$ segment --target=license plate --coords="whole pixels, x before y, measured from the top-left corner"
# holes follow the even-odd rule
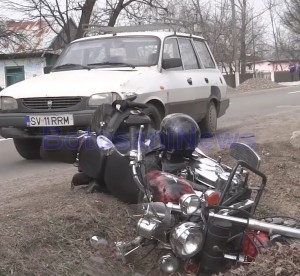
[[[34,116],[28,115],[26,117],[26,125],[29,127],[34,127],[63,126],[73,126],[74,122],[73,115],[69,114],[65,114],[61,115],[48,115],[50,116],[44,115],[38,115]]]

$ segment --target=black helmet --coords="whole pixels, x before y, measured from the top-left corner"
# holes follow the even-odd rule
[[[189,157],[198,145],[200,141],[200,130],[198,125],[194,119],[189,116],[185,114],[179,113],[175,113],[167,116],[162,120],[160,130],[161,140],[166,150],[174,156],[180,156]]]

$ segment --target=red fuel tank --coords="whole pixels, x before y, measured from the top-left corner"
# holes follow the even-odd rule
[[[187,194],[193,194],[195,193],[191,185],[188,180],[184,179],[185,178],[175,176],[175,175],[160,171],[152,171],[146,174],[145,179],[150,187],[152,191],[153,195],[153,201],[166,203],[170,202],[175,204],[179,204],[179,200],[182,195]]]

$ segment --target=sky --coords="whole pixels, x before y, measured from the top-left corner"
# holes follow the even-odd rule
[[[253,4],[254,8],[258,11],[260,11],[264,9],[264,5],[262,1],[263,0],[253,0],[251,1]]]
[[[6,9],[1,8],[0,11],[0,16],[2,15],[15,19],[20,19],[21,15],[18,14],[14,12],[10,12],[5,10]],[[264,7],[263,0],[249,0],[254,7],[257,12],[264,10]],[[20,3],[23,1],[21,0],[16,1],[19,3]]]
[[[3,16],[13,19],[18,20],[22,19],[22,15],[18,14],[18,13],[5,10],[5,7],[1,7],[1,0],[0,1],[0,17]],[[254,8],[255,13],[257,14],[265,10],[266,9],[263,2],[267,0],[249,0],[250,3]],[[268,33],[271,35],[272,31],[271,26],[270,17],[268,12],[265,12],[261,17],[261,18],[268,27],[267,32]],[[21,3],[24,1],[22,0],[13,0],[19,3]],[[78,0],[78,2],[82,1],[84,0]],[[104,0],[97,0],[100,1],[106,1]],[[216,1],[214,0],[209,0],[212,1]]]

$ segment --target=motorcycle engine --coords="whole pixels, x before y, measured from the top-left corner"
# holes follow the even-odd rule
[[[230,175],[229,171],[224,169],[218,162],[206,157],[201,157],[196,160],[196,162],[192,162],[191,167],[192,172],[193,176],[193,182],[199,183],[200,185],[215,189],[221,192],[223,191],[225,187]],[[230,187],[229,194],[234,194],[238,192],[245,187],[245,173],[237,172],[234,177],[231,183]]]

